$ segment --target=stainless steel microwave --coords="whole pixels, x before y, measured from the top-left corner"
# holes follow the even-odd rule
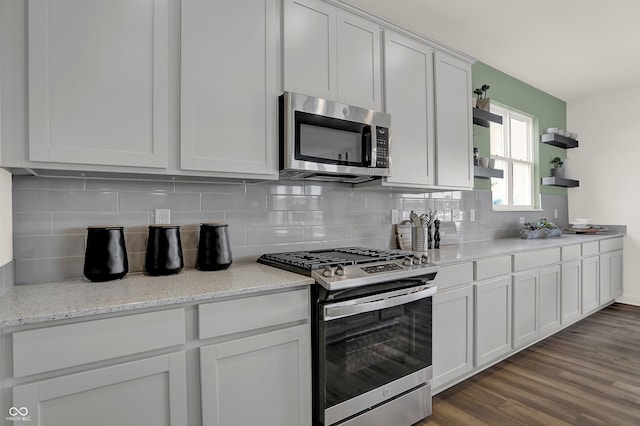
[[[279,154],[280,178],[285,179],[302,179],[358,183],[389,175],[390,157],[389,159],[390,127],[391,116],[385,113],[315,97],[285,91],[279,98]]]

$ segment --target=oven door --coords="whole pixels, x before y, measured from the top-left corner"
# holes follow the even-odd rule
[[[355,415],[424,385],[431,379],[432,348],[431,344],[432,296],[437,290],[417,278],[398,281],[398,287],[406,286],[402,289],[319,306],[318,337],[318,396],[320,424],[330,425]],[[410,281],[415,281],[414,286],[406,287]]]

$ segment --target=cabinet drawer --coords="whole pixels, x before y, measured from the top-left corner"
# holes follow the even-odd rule
[[[199,338],[203,339],[251,330],[308,319],[309,305],[309,298],[307,289],[263,295],[203,304],[198,306]]]
[[[537,268],[547,265],[557,263],[560,261],[560,247],[534,251],[519,253],[513,255],[513,271],[516,272],[528,269]]]
[[[606,252],[619,250],[623,249],[623,239],[621,238],[615,238],[613,239],[609,239],[600,241],[600,252]]]
[[[475,266],[475,280],[481,280],[498,276],[508,274],[511,272],[511,256],[503,256],[499,257],[479,260],[474,262]]]
[[[185,317],[183,308],[176,308],[167,310],[68,324],[13,333],[13,357],[14,377],[20,377],[122,356],[183,344],[185,340]]]
[[[565,246],[561,248],[562,257],[562,261],[577,259],[581,257],[581,248],[580,244],[575,244],[577,245]]]
[[[438,272],[434,281],[439,290],[442,290],[454,287],[458,285],[470,283],[473,281],[473,263],[470,262],[439,267]]]
[[[582,256],[589,256],[598,254],[600,249],[600,246],[598,241],[593,241],[595,242],[583,243],[582,246]]]

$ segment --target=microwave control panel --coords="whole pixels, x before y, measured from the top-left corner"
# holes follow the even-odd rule
[[[388,168],[389,166],[388,156],[389,156],[388,149],[389,151],[389,130],[388,128],[376,126],[376,167],[381,168]]]

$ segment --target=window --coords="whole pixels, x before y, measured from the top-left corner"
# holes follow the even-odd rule
[[[534,209],[534,167],[533,130],[534,118],[502,106],[491,104],[491,113],[503,116],[503,125],[491,124],[490,129],[490,150],[495,159],[495,167],[504,171],[504,179],[491,178],[493,210],[521,210]]]

